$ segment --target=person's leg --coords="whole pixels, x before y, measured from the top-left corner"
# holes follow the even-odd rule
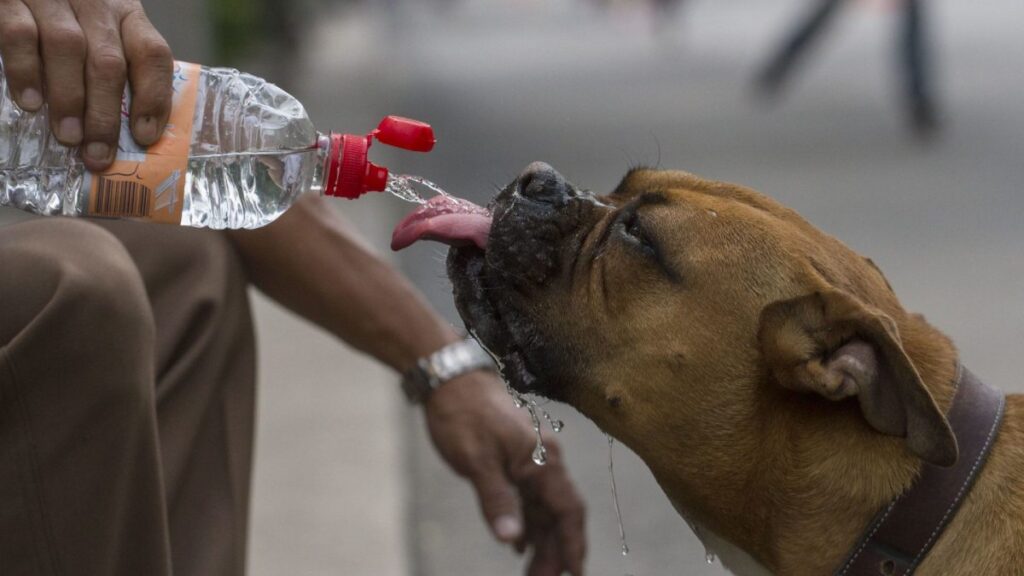
[[[919,0],[904,0],[900,38],[901,59],[908,107],[910,112],[911,125],[920,136],[930,136],[939,126],[939,118],[933,89],[930,83],[930,74],[929,49],[923,3]]]
[[[244,573],[254,413],[254,339],[243,269],[231,243],[222,233],[170,226],[110,221],[101,224],[124,244],[142,275],[156,322],[156,401],[168,510],[173,563],[176,576],[237,575]]]
[[[35,574],[171,575],[163,481],[158,444],[154,395],[154,321],[140,273],[120,242],[95,225],[63,219],[45,219],[0,228],[0,522],[0,574]]]
[[[818,0],[808,13],[792,30],[786,38],[779,50],[775,52],[756,77],[756,88],[762,95],[773,96],[778,93],[813,43],[821,37],[827,27],[834,19],[843,0]]]

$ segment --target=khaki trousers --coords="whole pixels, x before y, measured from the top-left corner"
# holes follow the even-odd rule
[[[240,575],[244,570],[254,413],[254,341],[244,274],[232,245],[222,234],[161,225],[46,218],[0,228],[0,575],[206,576]]]

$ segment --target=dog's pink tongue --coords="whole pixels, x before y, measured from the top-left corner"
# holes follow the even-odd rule
[[[452,246],[475,245],[481,249],[485,249],[491,225],[491,215],[487,210],[468,201],[444,195],[437,195],[401,221],[394,229],[391,244],[393,250],[400,250],[420,240],[435,240]]]

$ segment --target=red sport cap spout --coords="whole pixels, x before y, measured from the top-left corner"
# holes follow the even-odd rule
[[[432,150],[436,141],[432,127],[428,124],[419,121],[397,116],[387,116],[381,121],[376,130],[371,134],[381,143],[407,150],[421,152],[428,152]]]
[[[324,190],[325,195],[355,199],[370,191],[381,191],[385,189],[389,173],[386,167],[376,165],[369,161],[368,152],[374,138],[385,144],[412,151],[427,152],[431,150],[436,142],[432,127],[426,123],[396,116],[385,117],[375,130],[365,135],[343,134],[331,134]]]

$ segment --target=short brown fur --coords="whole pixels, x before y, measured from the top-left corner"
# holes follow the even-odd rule
[[[643,219],[680,278],[674,283],[622,243],[610,239],[598,254],[595,244],[615,210],[600,216],[580,248],[581,270],[567,283],[555,283],[530,296],[531,321],[554,340],[568,342],[581,369],[575,381],[563,383],[568,401],[642,457],[680,511],[746,551],[772,572],[794,576],[830,574],[843,559],[875,512],[912,483],[924,457],[937,461],[955,456],[942,415],[950,406],[958,354],[952,343],[921,316],[905,312],[878,267],[777,202],[747,188],[705,180],[684,172],[635,170],[606,201],[619,208],[645,192],[663,195],[669,201],[644,206]],[[916,574],[1019,574],[1024,566],[1024,397],[1010,396],[1004,424],[987,465],[959,512]],[[852,381],[823,381],[830,355],[850,340],[867,342],[891,373],[900,372],[908,392],[869,423],[869,407],[847,398]]]

